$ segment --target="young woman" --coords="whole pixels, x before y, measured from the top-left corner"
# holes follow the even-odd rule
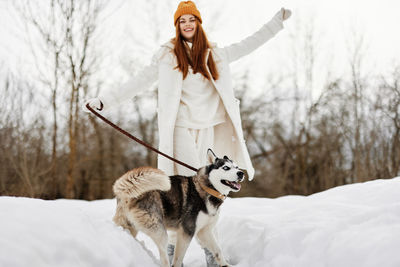
[[[153,57],[151,63],[143,68],[141,72],[118,89],[112,89],[102,93],[99,97],[87,101],[91,107],[100,110],[105,110],[135,96],[158,80],[158,112],[159,150],[197,168],[205,165],[207,148],[211,148],[218,155],[226,155],[237,163],[242,168],[247,170],[249,181],[254,177],[254,171],[244,140],[240,117],[239,102],[234,96],[229,67],[230,63],[250,53],[270,39],[283,28],[283,21],[289,18],[291,14],[290,10],[282,9],[267,23],[257,32],[240,42],[221,48],[208,41],[202,26],[202,19],[200,13],[192,1],[184,1],[179,4],[174,16],[174,23],[176,30],[176,37],[164,44]],[[159,155],[158,160],[158,168],[162,170],[168,175],[193,175],[192,171]]]
[[[290,10],[282,9],[267,23],[257,32],[240,42],[221,48],[208,41],[202,26],[202,19],[199,11],[192,1],[183,1],[179,5],[174,15],[174,23],[176,30],[176,37],[164,44],[154,56],[150,64],[142,69],[142,71],[117,90],[109,90],[103,93],[99,97],[88,101],[90,106],[98,110],[105,110],[126,100],[132,98],[158,80],[158,110],[159,150],[197,168],[206,165],[206,158],[207,149],[211,148],[218,155],[226,155],[233,160],[242,168],[247,170],[249,181],[254,177],[254,170],[244,140],[240,117],[239,102],[234,95],[229,67],[230,63],[250,53],[270,39],[283,28],[283,21],[289,18],[291,14]],[[158,160],[158,168],[162,170],[168,175],[194,175],[192,171],[159,155]]]

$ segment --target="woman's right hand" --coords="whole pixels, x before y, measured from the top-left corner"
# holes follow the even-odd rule
[[[87,100],[84,105],[83,108],[84,111],[90,113],[90,111],[86,106],[88,105],[93,109],[100,111],[103,109],[103,104],[99,98],[94,98]]]

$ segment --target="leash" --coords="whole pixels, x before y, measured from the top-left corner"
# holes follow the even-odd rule
[[[86,108],[89,110],[95,115],[106,123],[126,136],[140,144],[153,151],[187,168],[196,172],[197,174],[198,170],[198,169],[191,166],[168,155],[160,151],[148,144],[132,135],[126,131],[122,129],[101,115],[93,109],[87,103]]]

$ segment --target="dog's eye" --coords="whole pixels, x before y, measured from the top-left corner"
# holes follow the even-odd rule
[[[225,166],[224,165],[223,170],[227,171],[231,169],[229,168],[231,167]]]

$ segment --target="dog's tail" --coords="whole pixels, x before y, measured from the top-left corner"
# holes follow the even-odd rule
[[[140,167],[127,172],[116,181],[113,186],[113,191],[116,197],[121,199],[130,198],[136,198],[146,192],[154,190],[168,191],[171,187],[170,178],[161,170],[149,167]]]

